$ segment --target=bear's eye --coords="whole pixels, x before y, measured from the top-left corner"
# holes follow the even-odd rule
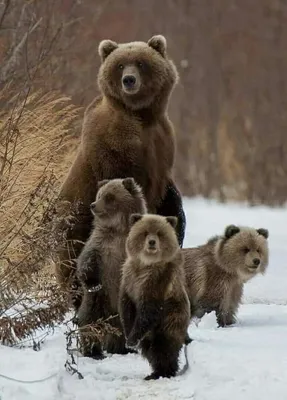
[[[144,65],[143,62],[138,62],[138,66],[139,68],[143,68]]]
[[[124,67],[123,64],[119,64],[118,67],[120,70],[123,70]]]
[[[245,247],[244,246],[243,251],[246,255],[250,250],[249,248]]]

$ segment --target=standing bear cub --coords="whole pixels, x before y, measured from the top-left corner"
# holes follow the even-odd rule
[[[130,217],[133,213],[146,213],[146,204],[141,189],[132,178],[99,181],[99,189],[95,201],[91,205],[91,209],[94,216],[94,228],[77,261],[77,275],[83,287],[84,294],[81,305],[78,311],[78,323],[81,328],[95,322],[100,318],[107,318],[118,313],[118,298],[122,265],[125,260],[125,242],[129,231]],[[103,358],[102,347],[100,342],[83,334],[81,338],[82,353],[93,358]],[[125,346],[125,336],[107,335],[105,348],[108,352],[124,354],[128,352]],[[113,326],[118,328],[122,332],[120,321],[118,317],[114,317],[108,322]]]
[[[171,215],[178,217],[177,235],[180,246],[182,246],[185,232],[185,216],[182,205],[182,198],[173,180],[173,169],[175,153],[175,138],[173,126],[167,114],[167,109],[171,93],[178,79],[176,67],[167,55],[166,40],[162,35],[152,36],[148,42],[135,42],[120,44],[110,40],[103,40],[99,46],[99,52],[102,62],[98,75],[98,83],[101,93],[88,107],[85,112],[82,131],[81,141],[76,158],[60,190],[59,199],[81,205],[74,224],[67,229],[67,243],[59,251],[60,262],[56,267],[56,273],[59,283],[66,287],[73,279],[74,261],[78,256],[92,229],[92,215],[89,208],[90,203],[95,199],[98,180],[133,177],[143,190],[149,212],[165,216]],[[81,301],[75,304],[76,309]],[[77,288],[77,280],[73,286]]]
[[[119,312],[127,341],[128,346],[140,346],[143,355],[149,362],[153,370],[152,374],[144,378],[148,380],[174,376],[178,370],[178,359],[181,348],[185,341],[190,318],[190,304],[185,288],[185,281],[183,265],[183,258],[176,238],[175,229],[177,221],[176,217],[165,217],[147,214],[143,216],[136,214],[131,217],[131,229],[126,242],[127,256],[123,269],[119,300]]]
[[[207,312],[215,311],[219,326],[223,326],[230,325],[236,322],[236,315],[243,293],[243,285],[252,278],[259,273],[264,274],[268,265],[269,257],[268,244],[267,240],[269,235],[268,230],[261,228],[257,230],[249,227],[239,227],[234,225],[230,225],[226,227],[224,235],[212,238],[206,244],[193,248],[181,249],[185,260],[185,270],[187,285],[187,289],[191,305],[191,315],[201,317]]]

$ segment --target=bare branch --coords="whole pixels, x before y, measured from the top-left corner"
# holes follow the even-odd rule
[[[0,17],[0,30],[2,29],[2,25],[4,21],[6,14],[7,16],[8,11],[11,1],[12,0],[6,0],[5,2],[3,11]]]
[[[17,63],[17,57],[22,50],[27,40],[29,35],[31,35],[36,28],[41,24],[42,20],[42,18],[40,18],[23,36],[20,42],[14,48],[12,54],[2,67],[1,70],[0,81],[1,79],[2,83],[6,82],[9,74],[13,69]]]

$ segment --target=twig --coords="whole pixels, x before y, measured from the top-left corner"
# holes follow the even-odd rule
[[[1,15],[0,20],[0,30],[2,29],[2,25],[4,21],[5,17],[7,14],[11,1],[12,0],[6,0],[5,2],[4,9]]]
[[[26,41],[28,37],[41,23],[43,18],[42,17],[32,26],[33,27],[27,31],[23,36],[21,40],[18,44],[18,45],[14,47],[13,51],[10,57],[1,68],[1,81],[4,82],[7,80],[7,77],[9,73],[14,67],[17,62],[17,57],[20,52],[24,46]]]

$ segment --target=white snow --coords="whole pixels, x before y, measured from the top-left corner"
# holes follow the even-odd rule
[[[36,352],[31,349],[17,349],[0,346],[0,374],[22,380],[35,380],[44,378],[55,373],[55,377],[43,382],[26,384],[7,380],[0,377],[0,400],[77,400],[83,398],[87,400],[147,399],[168,400],[183,399],[208,400],[287,400],[287,214],[286,209],[271,209],[263,207],[249,207],[236,204],[221,205],[200,199],[185,199],[185,206],[187,217],[187,226],[185,247],[201,244],[211,235],[222,233],[226,225],[232,224],[269,228],[270,262],[267,274],[263,277],[257,277],[245,286],[244,303],[240,308],[237,325],[227,328],[217,328],[214,313],[207,315],[197,324],[192,323],[189,330],[194,340],[188,347],[190,370],[183,376],[151,382],[143,381],[144,376],[150,372],[150,366],[139,355],[111,356],[102,361],[96,361],[82,357],[78,357],[78,368],[85,378],[81,380],[66,373],[64,366],[66,359],[64,327],[58,329],[46,339],[40,351]]]

